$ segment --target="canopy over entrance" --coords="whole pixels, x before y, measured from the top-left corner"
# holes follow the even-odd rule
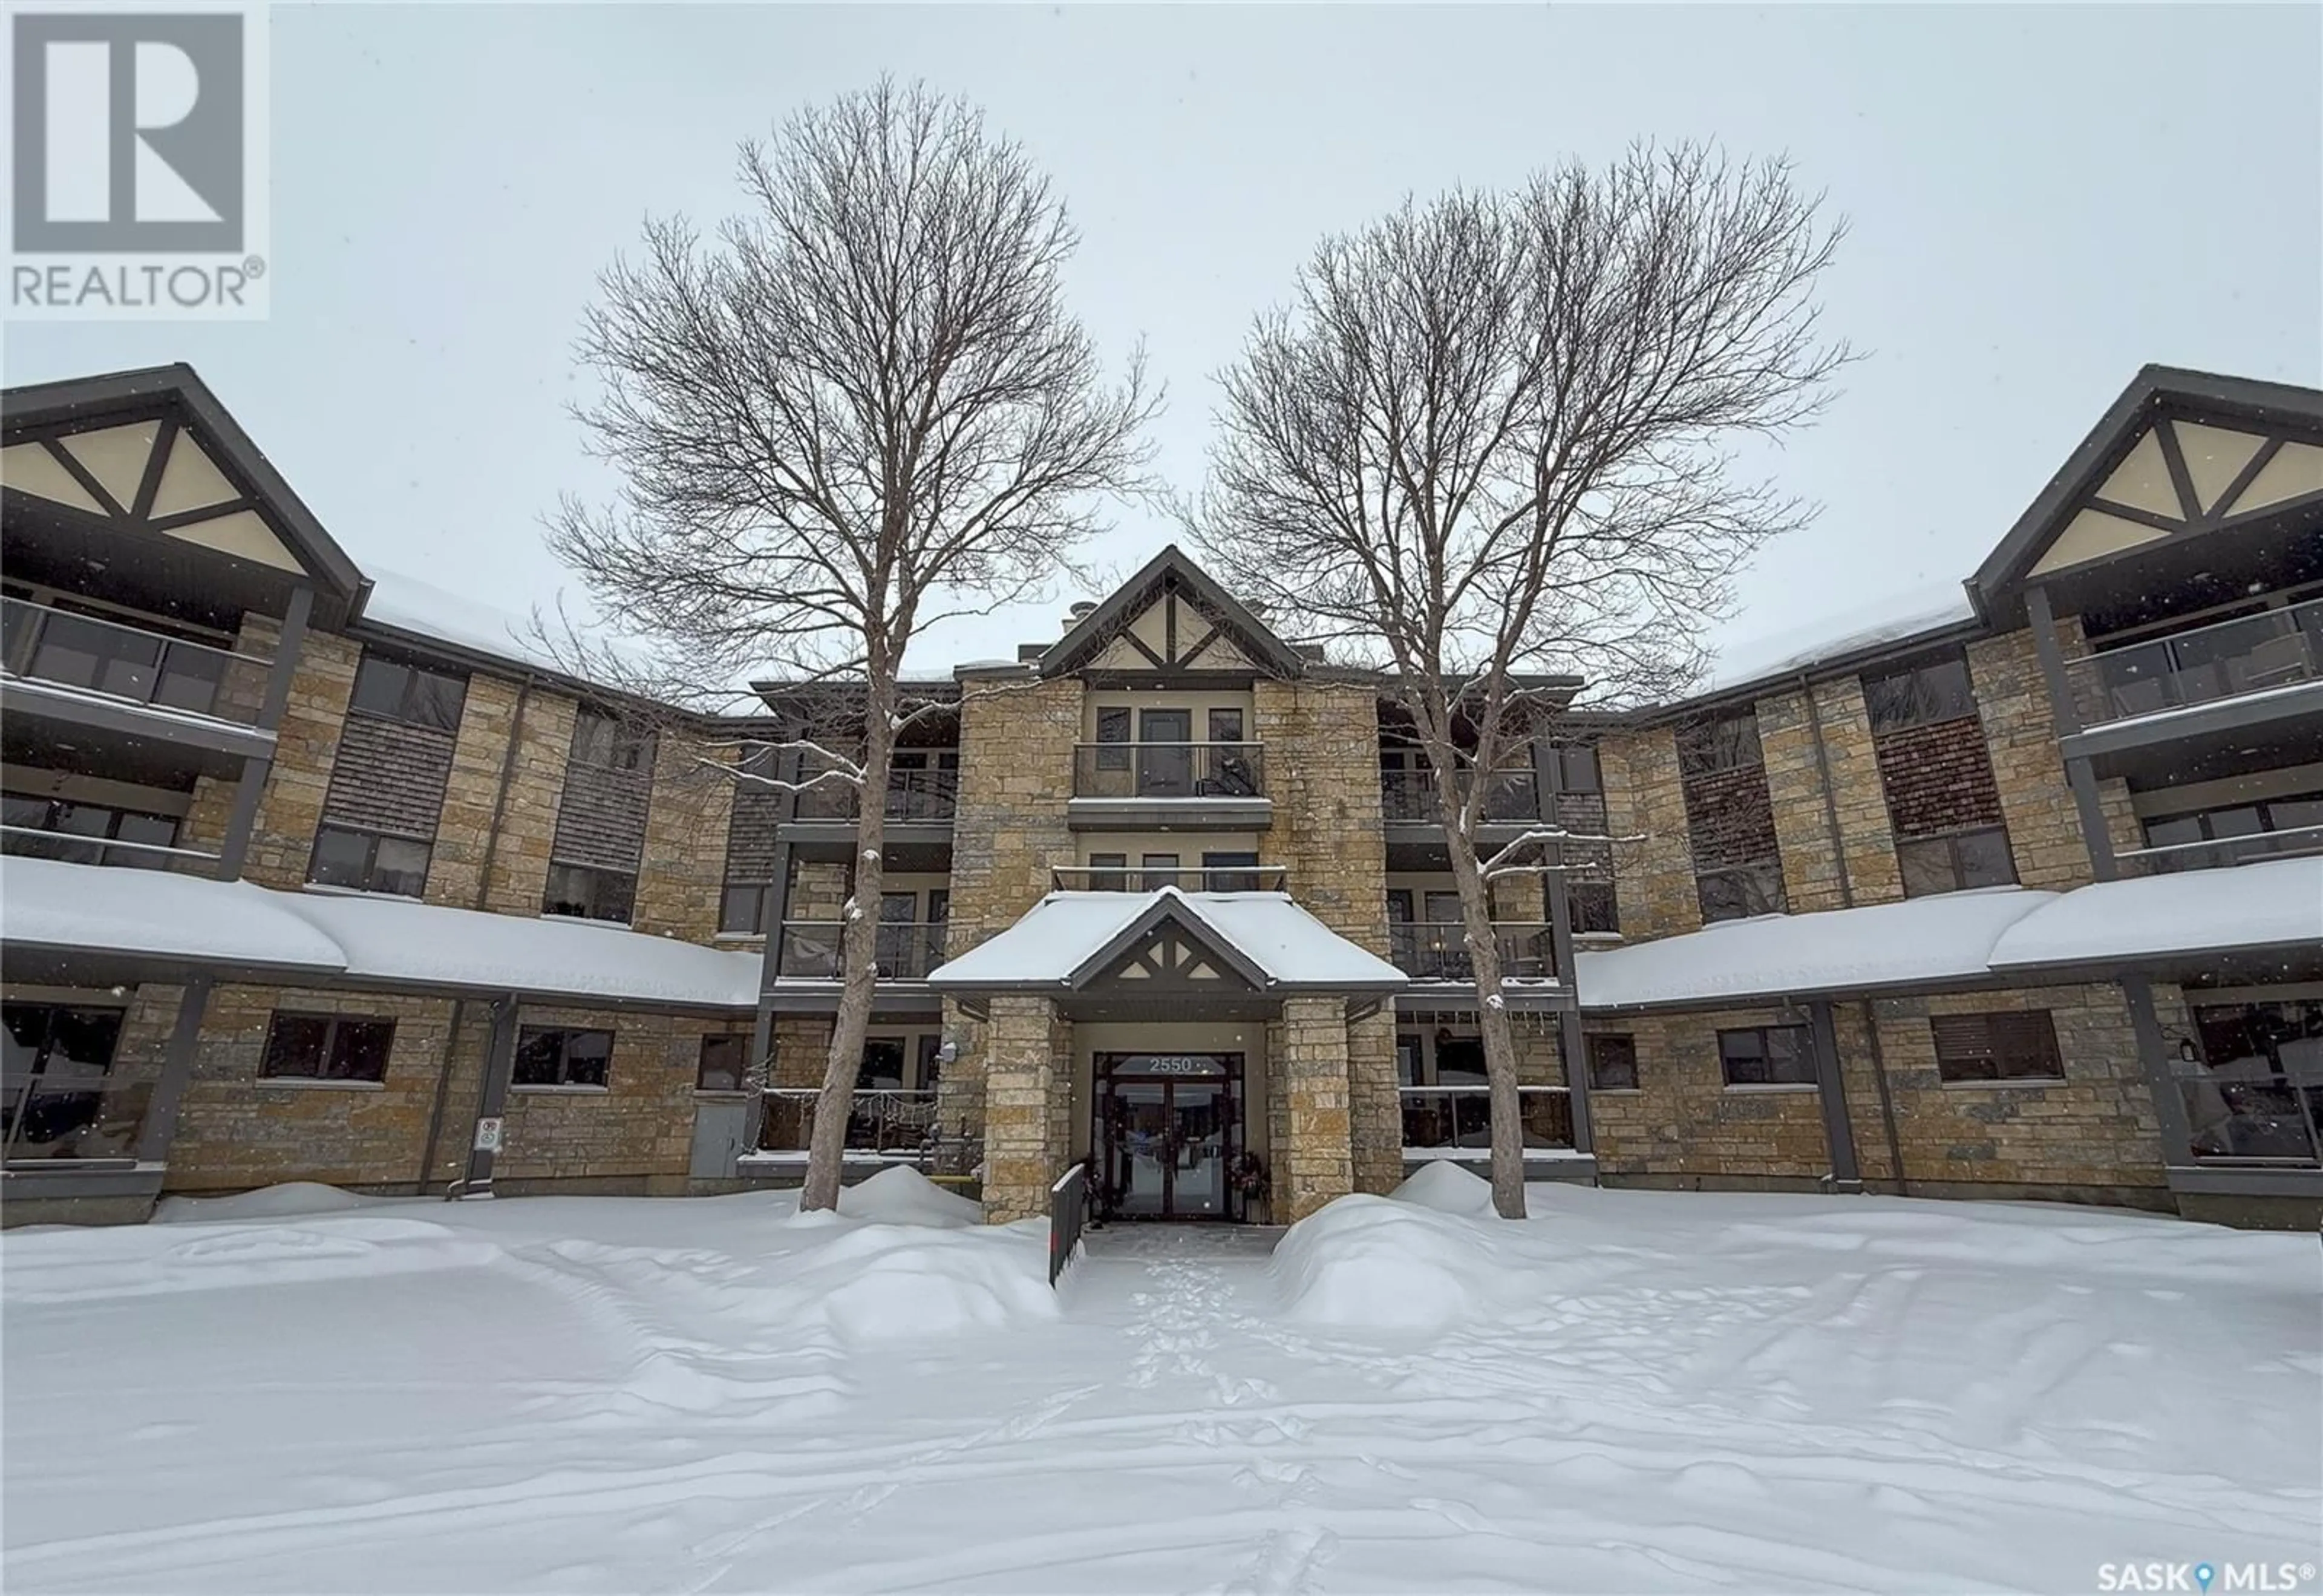
[[[1409,984],[1402,971],[1330,930],[1282,893],[1188,893],[1164,886],[1144,894],[1061,891],[1051,893],[1007,930],[931,972],[928,985],[971,1002],[995,993],[1039,994],[1067,1008],[1163,1016],[1193,1009],[1214,1015],[1272,1008],[1286,996],[1333,995],[1370,1005]]]

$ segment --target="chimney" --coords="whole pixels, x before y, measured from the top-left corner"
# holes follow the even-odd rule
[[[1064,633],[1070,633],[1097,608],[1097,602],[1089,601],[1079,601],[1070,605],[1062,627]]]

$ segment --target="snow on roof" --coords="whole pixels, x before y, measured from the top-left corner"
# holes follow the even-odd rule
[[[346,975],[356,979],[519,992],[523,994],[723,1008],[755,1008],[760,968],[758,957],[568,917],[523,917],[365,894],[273,894],[344,949]]]
[[[2063,894],[2005,930],[1988,960],[1994,969],[2098,963],[2279,946],[2323,947],[2323,857],[2268,861],[2097,884]]]
[[[1920,587],[1852,605],[1843,613],[1793,621],[1779,629],[1717,644],[1713,666],[1693,694],[1714,693],[1812,666],[1821,661],[1869,649],[1971,620],[1975,613],[1963,585],[1954,582]]]
[[[989,986],[1070,984],[1088,963],[1151,912],[1165,907],[1192,930],[1240,956],[1276,985],[1345,987],[1400,986],[1408,979],[1396,968],[1333,931],[1282,893],[1188,893],[1164,886],[1151,893],[1061,891],[1051,893],[1009,928],[930,974],[931,986]]]
[[[344,966],[342,950],[328,936],[289,910],[286,895],[244,882],[225,882],[163,871],[93,866],[13,855],[0,858],[0,942],[26,946],[56,947],[210,964],[337,972]]]
[[[2058,899],[2058,894],[2011,887],[1964,892],[1850,909],[1717,922],[1703,931],[1616,949],[1577,954],[1578,1002],[1585,1009],[1616,1009],[1729,998],[1775,998],[1789,995],[1862,990],[1986,976],[1994,942],[2006,929]]]
[[[367,565],[373,585],[363,610],[363,619],[530,668],[560,671],[564,668],[529,636],[530,619],[400,573]]]
[[[216,966],[282,968],[364,983],[519,992],[530,996],[725,1009],[755,1007],[759,968],[758,957],[571,919],[497,914],[372,895],[287,892],[192,876],[8,857],[0,872],[0,940],[14,944],[71,948]]]

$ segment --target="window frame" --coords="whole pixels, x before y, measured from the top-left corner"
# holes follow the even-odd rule
[[[1929,1016],[1931,1039],[1940,1082],[1945,1086],[2059,1085],[2065,1081],[2066,1074],[2051,1009],[1995,1010]],[[2011,1040],[2018,1043],[2031,1038],[2032,1047],[2003,1047],[1999,1027],[2015,1034]],[[1980,1027],[1982,1037],[1962,1047],[1967,1027]],[[1979,1060],[1990,1066],[1989,1074],[1970,1068]],[[2021,1065],[2029,1059],[2035,1068],[2009,1068],[2012,1060]],[[1952,1045],[1948,1056],[1947,1033]]]
[[[751,1038],[748,1032],[712,1032],[703,1034],[700,1039],[694,1090],[697,1094],[715,1096],[747,1095],[749,1089],[750,1066],[749,1051]],[[730,1050],[736,1055],[730,1071],[734,1084],[730,1087],[707,1084],[712,1069],[712,1051],[723,1052]]]
[[[549,917],[579,919],[594,922],[627,926],[633,925],[638,878],[637,871],[623,872],[599,866],[552,859],[545,884],[541,914]],[[559,900],[557,891],[560,872],[583,872],[592,877],[600,887],[607,879],[627,883],[621,914],[617,916],[596,912],[598,894],[592,892],[590,898],[591,906],[578,913],[556,906]]]
[[[1576,935],[1619,936],[1621,932],[1618,895],[1615,883],[1568,879],[1566,894],[1572,931]],[[1584,903],[1602,906],[1602,914],[1583,913]]]
[[[260,1080],[306,1082],[336,1085],[383,1085],[391,1064],[397,1022],[393,1016],[334,1014],[279,1007],[271,1014],[260,1059]],[[314,1057],[315,1069],[278,1069],[278,1041],[285,1021],[303,1024],[320,1024],[325,1028]],[[359,1027],[382,1029],[385,1034],[378,1039],[377,1073],[354,1073],[335,1068],[342,1060],[341,1040],[348,1032]]]
[[[1932,897],[1957,892],[2018,885],[2020,881],[2006,823],[1974,827],[1928,836],[1896,838],[1895,842],[1900,885],[1906,899]],[[1972,839],[1997,838],[2000,859],[2007,867],[2006,878],[1970,882],[1962,863],[1961,844]],[[1951,885],[1933,889],[1914,889],[1906,854],[1924,858],[1928,849],[1941,848]]]
[[[1703,775],[1764,766],[1764,749],[1754,705],[1703,716],[1677,729],[1675,738],[1681,777]]]
[[[1711,867],[1696,872],[1697,904],[1705,925],[1789,912],[1778,858]],[[1705,890],[1712,883],[1755,878],[1771,885],[1771,891],[1761,894],[1768,908],[1752,909],[1746,904],[1741,913],[1712,914],[1711,902]]]
[[[1875,737],[1979,716],[1973,682],[1965,654],[1956,653],[1921,660],[1874,674],[1864,674],[1857,678],[1866,703],[1868,725]],[[1957,688],[1925,686],[1932,676],[1958,674]]]
[[[650,776],[656,749],[656,735],[651,728],[632,732],[622,717],[612,711],[584,706],[577,711],[568,755],[569,764],[614,774]]]
[[[1584,1056],[1589,1092],[1593,1095],[1607,1093],[1638,1093],[1643,1090],[1634,1033],[1626,1032],[1590,1032],[1584,1034]],[[1603,1066],[1609,1062],[1625,1066],[1628,1077],[1626,1084],[1608,1084],[1603,1078]],[[1626,1052],[1626,1059],[1601,1059],[1601,1043],[1616,1053]]]
[[[1129,771],[1133,766],[1134,715],[1130,706],[1101,705],[1095,708],[1093,719],[1096,768],[1100,771]]]
[[[721,885],[721,892],[718,935],[728,937],[762,936],[766,934],[773,884],[768,881],[728,881]],[[734,924],[732,911],[738,894],[749,894],[752,909],[748,925]]]
[[[464,714],[469,678],[465,675],[365,649],[360,659],[349,702],[348,711],[455,737]],[[390,672],[401,674],[391,706],[363,702],[365,679]],[[421,712],[433,701],[436,713]],[[442,701],[445,693],[454,694],[447,704]],[[436,717],[448,712],[448,721]]]
[[[327,819],[317,824],[310,851],[307,884],[341,890],[372,893],[417,900],[423,898],[433,863],[433,840],[363,828]],[[317,866],[321,858],[326,834],[332,833],[360,839],[364,846],[359,883],[324,879],[317,875]],[[422,853],[416,886],[409,893],[380,885],[379,855],[382,842],[421,849]]]
[[[510,1091],[587,1092],[610,1092],[611,1063],[615,1041],[615,1032],[599,1027],[547,1025],[520,1026],[511,1062]],[[525,1068],[527,1050],[549,1038],[556,1038],[556,1079],[522,1081],[516,1077]],[[602,1037],[603,1053],[597,1081],[573,1079],[575,1042]]]
[[[1729,1091],[1804,1091],[1820,1089],[1810,1027],[1804,1024],[1776,1024],[1717,1029],[1715,1034],[1723,1089]],[[1734,1068],[1739,1061],[1733,1040],[1750,1038],[1757,1061],[1764,1069],[1765,1079],[1737,1079]],[[1779,1059],[1772,1040],[1778,1034],[1792,1038],[1787,1059]],[[1804,1070],[1804,1078],[1777,1078],[1777,1068],[1786,1064]]]
[[[1602,792],[1602,758],[1596,744],[1565,744],[1552,750],[1556,759],[1560,793],[1593,795]],[[1587,772],[1584,779],[1576,780],[1575,772],[1584,769]]]

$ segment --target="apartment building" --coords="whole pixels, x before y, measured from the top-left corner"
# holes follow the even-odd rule
[[[0,927],[8,1221],[140,1218],[156,1198],[308,1179],[375,1191],[705,1192],[798,1179],[833,1010],[856,794],[800,766],[793,734],[844,735],[844,716],[770,681],[760,715],[712,723],[622,699],[409,583],[358,569],[191,370],[179,366],[9,390],[0,415],[5,656]],[[1542,680],[1521,759],[1487,772],[1487,839],[1562,831],[1562,869],[1502,886],[1494,913],[1522,1062],[1522,1133],[1532,1178],[1703,1188],[1852,1189],[2124,1203],[2253,1223],[2315,1222],[2323,1182],[2323,392],[2148,367],[2092,429],[1943,613],[1850,639],[1802,638],[1796,658],[1640,713],[1592,713],[1581,680]],[[925,683],[887,793],[878,994],[848,1139],[855,1169],[907,1159],[975,1182],[994,1220],[1040,1213],[1060,1170],[1089,1159],[1102,1204],[1125,1219],[1290,1220],[1349,1190],[1386,1190],[1422,1159],[1483,1159],[1490,1128],[1473,983],[1426,767],[1374,677],[1288,641],[1174,548],[1039,643]]]

